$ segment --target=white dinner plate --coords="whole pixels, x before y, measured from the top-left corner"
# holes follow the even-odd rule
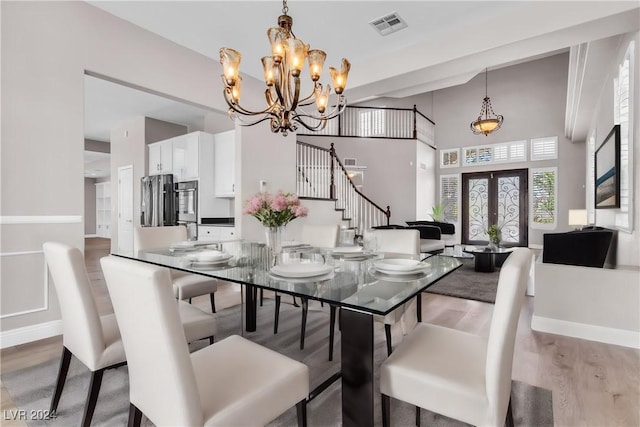
[[[381,270],[402,272],[411,271],[424,267],[420,261],[411,259],[399,258],[391,258],[387,259],[382,259],[375,261],[374,265],[376,269]]]
[[[348,254],[359,253],[363,252],[363,247],[359,246],[341,246],[343,247],[338,247],[334,248],[332,252],[338,254]]]
[[[287,264],[279,264],[271,268],[271,273],[278,276],[292,278],[302,278],[318,276],[327,274],[333,270],[333,267],[329,265],[316,263],[289,263]]]
[[[197,263],[201,265],[206,265],[204,264],[212,265],[221,264],[229,261],[233,256],[229,254],[226,254],[219,251],[220,255],[215,254],[213,255],[202,252],[188,255],[187,256],[193,263]],[[219,252],[217,251],[210,251],[213,252]]]

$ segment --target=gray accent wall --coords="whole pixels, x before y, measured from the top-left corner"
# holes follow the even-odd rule
[[[90,178],[84,178],[84,203],[85,235],[96,235],[96,183],[96,179]]]

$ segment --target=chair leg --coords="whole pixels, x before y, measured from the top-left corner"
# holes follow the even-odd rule
[[[418,294],[416,297],[416,306],[417,318],[417,322],[422,322],[422,299],[421,297],[422,293],[418,293]]]
[[[259,295],[260,299],[260,306],[263,306],[264,296],[264,291],[261,287]]]
[[[296,299],[296,297],[295,296],[291,297],[293,298],[293,305],[296,307],[300,307],[297,302]]]
[[[212,313],[216,313],[215,300],[215,293],[211,292],[213,293],[210,293],[210,301],[211,305]]]
[[[276,294],[275,298],[275,302],[274,323],[274,334],[277,334],[278,330],[279,314],[280,309],[281,297],[279,294]]]
[[[510,397],[508,406],[507,411],[505,423],[505,427],[514,427],[514,422],[512,408],[512,402],[511,397]]]
[[[130,402],[129,414],[128,423],[128,427],[140,427],[141,423],[142,413],[136,406],[131,403]]]
[[[214,336],[210,336],[209,339],[209,341],[210,345],[214,344]]]
[[[57,408],[64,386],[68,372],[69,366],[71,359],[72,353],[65,347],[63,347],[60,364],[59,371],[57,379],[56,386],[52,399],[50,407],[50,413],[52,414],[56,412]]]
[[[190,305],[192,302],[192,298],[188,298],[190,299],[188,301]]]
[[[82,422],[82,427],[90,427],[91,421],[95,408],[101,385],[104,369],[103,369],[92,372],[92,373],[87,400],[85,405],[85,409]]]
[[[381,394],[382,419],[383,427],[390,427],[390,397],[384,394]]]
[[[335,323],[336,313],[337,307],[334,305],[330,305],[330,329],[329,356],[329,361],[333,360],[334,339],[335,333]]]
[[[391,326],[390,324],[386,324],[384,325],[385,329],[385,332],[387,348],[388,356],[391,355],[392,351],[391,336]]]
[[[307,318],[308,310],[308,299],[306,298],[302,298],[301,296],[302,306],[302,314],[301,329],[300,346],[300,350],[304,350],[304,345],[306,329]]]
[[[306,427],[307,425],[307,403],[306,399],[303,399],[303,400],[296,404],[297,418],[299,427]]]
[[[421,409],[419,406],[416,406],[415,408],[415,412],[416,420],[415,418],[416,427],[420,427]]]

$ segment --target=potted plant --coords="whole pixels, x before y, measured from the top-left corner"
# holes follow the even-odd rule
[[[501,229],[497,224],[493,224],[488,227],[487,232],[487,233],[489,237],[489,246],[493,248],[497,248],[499,245],[501,241]]]
[[[430,215],[432,217],[433,221],[439,222],[443,222],[444,220],[444,206],[443,204],[439,204],[437,205],[432,207],[432,211]]]

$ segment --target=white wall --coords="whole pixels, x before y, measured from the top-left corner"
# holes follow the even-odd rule
[[[28,327],[32,330],[61,318],[51,285],[44,289],[42,242],[56,240],[81,248],[84,244],[84,182],[83,169],[84,131],[84,74],[89,72],[222,112],[227,108],[222,96],[221,67],[216,60],[205,57],[113,16],[84,2],[1,2],[2,84],[2,114],[0,176],[2,183],[0,215],[21,218],[37,216],[38,224],[2,224],[1,253],[30,253],[24,256],[3,256],[0,260],[2,271],[2,315],[7,314],[0,327],[2,332]],[[261,83],[246,76],[243,81],[244,97],[249,101],[263,102]],[[43,328],[42,337],[56,328]],[[134,165],[134,174],[145,166]],[[19,181],[21,185],[6,185]]]
[[[602,90],[588,135],[595,131],[596,137],[596,148],[600,145],[611,130],[614,124],[613,105],[613,79],[618,73],[618,67],[625,55],[630,42],[635,40],[635,70],[631,84],[633,96],[635,103],[632,107],[631,120],[633,146],[632,151],[632,159],[633,175],[631,181],[633,188],[631,203],[635,205],[633,218],[634,230],[630,232],[621,230],[618,232],[617,265],[640,267],[640,233],[638,229],[640,225],[640,188],[639,180],[640,168],[640,117],[638,113],[640,106],[640,37],[638,32],[624,36],[619,46],[615,61],[609,65],[609,72],[606,78],[602,83]],[[596,225],[615,229],[615,217],[620,214],[620,209],[596,209]]]
[[[96,233],[96,179],[90,178],[84,178],[84,213],[85,221],[84,228],[85,235],[95,235]]]

